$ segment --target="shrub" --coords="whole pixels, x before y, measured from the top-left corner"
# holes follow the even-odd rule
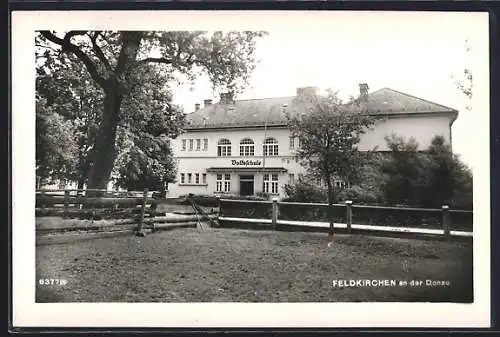
[[[343,202],[347,200],[350,200],[357,204],[380,204],[380,195],[375,194],[373,191],[363,189],[363,187],[359,186],[353,186],[353,187],[341,190],[337,196],[337,202]]]
[[[327,202],[328,196],[327,189],[319,184],[315,182],[311,179],[306,178],[304,179],[300,179],[296,182],[292,184],[285,184],[284,189],[286,196],[282,201],[299,202]]]

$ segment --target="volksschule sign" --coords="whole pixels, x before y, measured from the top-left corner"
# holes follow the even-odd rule
[[[232,167],[233,166],[261,166],[262,163],[261,160],[246,160],[240,159],[242,160],[231,160]]]

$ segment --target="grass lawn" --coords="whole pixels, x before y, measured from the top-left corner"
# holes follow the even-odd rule
[[[421,301],[472,302],[472,242],[448,242],[349,235],[336,235],[333,246],[327,247],[328,235],[321,233],[279,232],[219,228],[206,231],[194,229],[180,229],[150,234],[145,237],[118,237],[36,247],[37,280],[43,278],[64,279],[68,281],[66,286],[37,284],[36,302],[290,302],[381,301]],[[449,281],[449,285],[438,286],[354,287],[333,287],[332,280],[358,280],[362,279],[414,280],[434,280]]]

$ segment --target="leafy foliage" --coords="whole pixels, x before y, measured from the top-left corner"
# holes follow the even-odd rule
[[[315,177],[325,181],[328,189],[328,202],[334,202],[336,193],[333,181],[339,179],[345,181],[356,181],[359,176],[358,168],[364,157],[357,147],[361,135],[376,122],[374,118],[364,113],[351,112],[349,105],[343,104],[335,92],[329,90],[327,96],[321,96],[314,94],[299,95],[293,105],[293,114],[289,119],[289,124],[292,134],[298,135],[301,146],[296,155]]]
[[[287,197],[283,201],[298,202],[308,202],[315,203],[313,202],[322,203],[328,201],[328,193],[326,187],[318,185],[317,179],[315,179],[310,176],[306,176],[298,178],[294,183],[290,184],[286,184],[284,187],[284,191]]]
[[[74,129],[72,123],[66,120],[61,116],[45,105],[43,100],[39,99],[36,103],[36,129],[37,133],[36,144],[36,175],[49,183],[55,180],[62,180],[71,178],[74,172],[75,166],[77,165],[76,161],[77,145],[73,138]]]
[[[458,156],[452,153],[450,146],[446,144],[441,136],[434,137],[430,147],[424,151],[418,151],[418,143],[413,139],[408,139],[395,135],[386,138],[390,151],[386,153],[366,153],[364,164],[359,166],[358,175],[359,179],[350,187],[339,190],[335,195],[333,203],[340,203],[346,200],[350,200],[357,204],[381,205],[392,206],[399,205],[419,207],[439,208],[446,203],[455,209],[472,209],[473,193],[472,174],[469,168],[462,162]],[[306,177],[298,180],[295,184],[285,185],[285,191],[288,201],[307,202],[325,202],[327,198],[327,191],[324,186],[318,185],[317,180]]]
[[[223,89],[238,93],[248,82],[249,76],[256,64],[254,57],[256,39],[264,35],[264,32],[215,32],[210,34],[205,32],[78,31],[59,32],[41,31],[36,35],[37,53],[37,61],[40,69],[53,67],[62,69],[63,65],[70,65],[69,70],[65,68],[66,78],[74,87],[79,87],[83,90],[99,88],[90,96],[100,109],[91,108],[96,123],[84,123],[91,129],[91,125],[96,125],[95,134],[91,138],[86,132],[84,139],[92,140],[91,152],[86,152],[87,165],[83,165],[89,188],[103,188],[108,182],[116,160],[120,155],[120,142],[126,142],[126,135],[144,132],[144,124],[151,120],[150,113],[156,114],[160,111],[171,122],[167,128],[165,123],[160,123],[161,127],[157,130],[150,126],[147,132],[159,135],[174,136],[178,131],[174,126],[178,121],[179,114],[174,112],[170,98],[164,96],[165,83],[185,77],[192,80],[203,72],[208,74],[213,83],[215,89]],[[54,71],[44,72],[63,89],[62,102],[57,99],[58,90],[54,89],[52,85],[40,85],[45,88],[43,96],[51,96],[47,103],[60,113],[73,120],[75,98],[83,97],[72,90],[65,90],[61,77],[56,76]],[[137,144],[133,158],[143,158],[138,154],[147,152]],[[71,72],[76,69],[80,76],[71,76],[66,72]],[[160,105],[166,105],[164,111]]]
[[[386,139],[391,150],[389,159],[382,166],[382,171],[388,175],[383,187],[387,203],[439,208],[446,203],[455,208],[472,209],[472,172],[460,161],[459,157],[453,154],[450,147],[445,144],[443,137],[439,136],[434,137],[430,147],[425,151],[421,152],[417,151],[418,144],[413,140],[406,140],[402,137],[393,137]]]
[[[345,105],[339,98],[336,92],[329,90],[326,96],[319,96],[314,92],[306,91],[294,100],[288,122],[292,134],[298,136],[301,145],[296,154],[302,165],[306,166],[313,177],[326,183],[329,207],[330,223],[329,236],[333,235],[334,210],[333,203],[335,202],[338,191],[334,184],[334,180],[351,181],[357,181],[359,177],[359,172],[358,168],[365,158],[357,148],[361,135],[375,123],[375,119],[364,112],[356,112],[350,109],[350,105],[357,104],[367,97],[363,96]]]
[[[388,178],[384,183],[384,197],[389,204],[394,204],[417,205],[430,184],[428,169],[431,163],[428,157],[424,156],[418,152],[418,144],[415,139],[410,138],[407,142],[404,137],[394,135],[385,138],[390,150],[389,159],[382,166],[382,172],[386,174]]]

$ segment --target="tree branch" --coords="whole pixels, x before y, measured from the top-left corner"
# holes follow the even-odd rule
[[[97,38],[100,34],[100,32],[95,32],[93,36],[90,36],[91,41],[92,43],[93,49],[95,52],[100,61],[103,63],[107,70],[112,70],[111,66],[109,62],[105,56],[102,50],[98,45],[97,42]]]
[[[72,53],[83,62],[86,68],[93,79],[95,81],[103,88],[106,88],[107,82],[98,72],[96,66],[92,61],[87,54],[86,54],[77,46],[71,43],[69,39],[73,36],[81,34],[76,32],[71,32],[67,33],[63,39],[60,38],[53,34],[49,31],[40,31],[40,34],[50,41],[61,46],[64,52],[70,52]]]
[[[86,33],[86,31],[71,31],[67,33],[66,33],[64,37],[64,41],[65,40],[69,42],[70,42],[70,39],[75,36],[81,35],[85,35]]]
[[[155,58],[149,57],[138,61],[138,63],[150,63],[148,62],[156,63],[171,64],[173,63],[172,60],[164,58]]]

